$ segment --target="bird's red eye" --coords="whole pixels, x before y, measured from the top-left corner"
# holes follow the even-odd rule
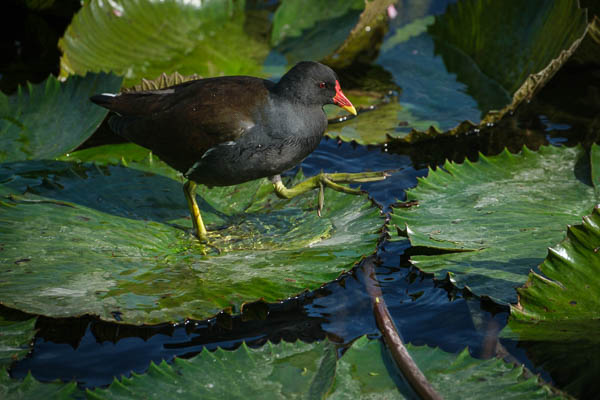
[[[323,82],[320,82],[319,85],[320,88],[325,88],[326,86],[327,85]]]

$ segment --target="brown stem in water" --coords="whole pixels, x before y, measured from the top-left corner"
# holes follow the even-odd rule
[[[433,387],[413,360],[403,343],[399,335],[396,327],[383,298],[382,293],[375,275],[374,255],[364,260],[362,266],[365,276],[365,286],[371,298],[374,312],[378,328],[383,333],[384,341],[397,365],[406,379],[417,394],[424,400],[442,400],[441,396]]]

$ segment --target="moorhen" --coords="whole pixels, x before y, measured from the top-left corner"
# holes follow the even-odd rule
[[[342,92],[337,76],[328,66],[315,62],[300,62],[287,72],[278,83],[250,76],[228,76],[195,80],[158,90],[93,95],[91,101],[116,113],[109,120],[109,125],[113,131],[135,143],[151,150],[170,166],[183,173],[185,178],[184,191],[192,217],[195,233],[202,242],[207,242],[208,238],[195,197],[196,182],[210,186],[229,186],[264,177],[270,177],[277,195],[283,198],[290,198],[315,188],[319,188],[319,216],[323,205],[323,185],[342,191],[355,194],[361,192],[339,184],[384,179],[385,173],[341,174],[320,174],[289,189],[284,186],[279,174],[297,165],[317,147],[327,126],[327,119],[322,107],[327,104],[335,104],[356,116],[356,110]]]

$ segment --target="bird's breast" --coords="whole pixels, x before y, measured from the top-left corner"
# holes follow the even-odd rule
[[[241,137],[232,142],[224,143],[209,149],[192,167],[188,174],[188,178],[197,182],[213,186],[224,186],[237,184],[252,180],[279,174],[296,166],[318,146],[326,127],[327,121],[323,111],[309,113],[305,111],[304,115],[300,114],[281,113],[268,122],[262,121],[258,122]]]

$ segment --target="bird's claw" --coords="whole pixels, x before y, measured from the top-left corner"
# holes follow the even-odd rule
[[[271,177],[274,189],[277,196],[284,199],[290,199],[299,195],[318,188],[319,189],[317,214],[321,217],[324,204],[324,188],[328,187],[337,191],[349,194],[363,194],[362,190],[348,187],[340,184],[363,183],[383,180],[390,176],[390,171],[379,171],[377,172],[347,173],[324,173],[322,172],[317,175],[307,179],[291,188],[287,188],[282,182],[281,177],[278,175]]]

